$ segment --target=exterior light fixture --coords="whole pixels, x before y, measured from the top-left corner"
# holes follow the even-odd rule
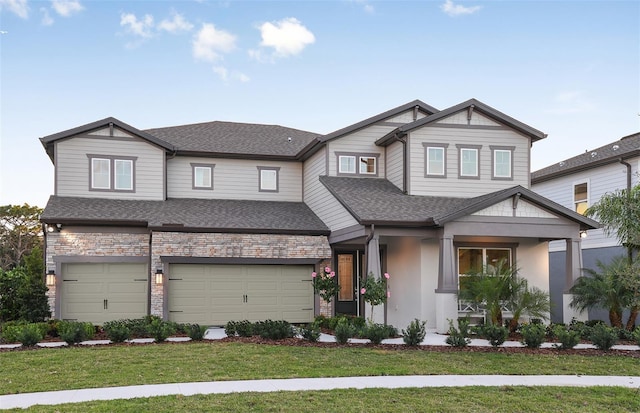
[[[55,271],[53,270],[48,270],[47,274],[46,275],[46,285],[49,286],[54,286],[56,282],[55,273]]]
[[[163,270],[160,268],[159,267],[156,271],[154,279],[155,284],[158,285],[162,285],[163,283]]]
[[[586,230],[582,230],[581,232],[580,230],[580,238],[584,239],[585,238],[587,237],[587,232]]]

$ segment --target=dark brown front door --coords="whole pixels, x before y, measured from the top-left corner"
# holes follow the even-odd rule
[[[337,259],[336,272],[340,288],[336,302],[336,314],[342,314],[357,315],[357,260],[358,254],[355,252],[349,252],[347,253],[337,253]]]

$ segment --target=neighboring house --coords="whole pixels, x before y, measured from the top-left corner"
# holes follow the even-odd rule
[[[152,314],[174,321],[216,325],[231,320],[283,319],[298,323],[312,321],[314,314],[367,314],[357,292],[360,276],[367,274],[367,246],[380,254],[382,270],[390,273],[391,296],[382,315],[393,326],[404,327],[415,318],[429,321],[427,326],[445,332],[449,322],[476,310],[457,301],[458,276],[503,259],[518,266],[531,285],[548,290],[548,241],[562,240],[572,252],[565,261],[568,284],[580,275],[580,231],[596,228],[598,223],[530,191],[530,146],[546,135],[474,99],[440,111],[418,99],[324,136],[280,126],[214,122],[141,131],[112,117],[40,139],[55,166],[55,191],[41,217],[46,226],[46,265],[50,276],[49,297],[55,318],[101,321]],[[335,269],[342,290],[330,305],[313,294],[310,273],[328,264]]]
[[[634,186],[639,183],[640,157],[640,132],[622,138],[619,140],[539,170],[532,173],[532,190],[566,207],[582,213],[590,206],[597,202],[605,193]],[[586,231],[582,244],[584,268],[597,269],[597,260],[607,264],[613,256],[626,255],[626,249],[622,247],[615,236],[606,236],[601,228]],[[560,302],[565,279],[564,263],[566,250],[563,242],[551,242],[549,246],[550,286],[552,301]],[[589,310],[589,318],[593,319],[608,320],[607,312],[602,310]],[[556,306],[552,313],[552,320],[557,321],[563,320],[562,307]]]

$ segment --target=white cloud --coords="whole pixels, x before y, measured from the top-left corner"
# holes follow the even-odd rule
[[[285,57],[298,54],[308,45],[315,43],[315,35],[310,31],[295,18],[286,18],[275,23],[267,22],[259,26],[262,38],[260,45],[266,47],[271,47],[275,50],[274,54],[279,57]],[[258,57],[259,53],[255,53],[254,57]],[[252,53],[250,50],[250,57]]]
[[[78,0],[52,0],[52,7],[59,15],[64,17],[68,17],[83,10],[84,8]]]
[[[196,59],[210,62],[214,62],[222,59],[222,54],[232,51],[235,47],[236,36],[223,30],[218,29],[212,24],[208,23],[204,23],[200,31],[195,35],[192,43],[193,49],[193,55]]]
[[[28,18],[29,11],[29,7],[26,0],[0,0],[0,10],[6,9],[15,14],[21,18],[26,19]]]
[[[250,81],[250,77],[242,73],[238,72],[236,73],[234,73],[234,78],[239,81],[243,83],[249,82]]]
[[[562,115],[582,113],[587,113],[595,110],[595,104],[587,97],[583,91],[577,90],[571,91],[564,91],[557,94],[554,98],[554,102],[547,111],[547,113]]]
[[[354,3],[363,7],[363,10],[367,13],[372,14],[375,12],[374,5],[370,4],[368,0],[350,0]]]
[[[121,18],[120,25],[124,27],[129,32],[137,36],[147,39],[153,37],[153,32],[152,30],[154,25],[152,16],[147,14],[140,21],[133,13],[122,13]]]
[[[174,12],[172,20],[163,20],[158,24],[157,29],[161,31],[163,30],[170,33],[174,34],[180,32],[191,31],[195,27],[180,14]]]
[[[441,6],[442,11],[446,14],[453,17],[464,15],[472,14],[480,10],[483,7],[481,6],[466,7],[461,5],[455,5],[452,0],[447,0]]]
[[[52,19],[50,15],[47,8],[41,6],[40,10],[42,14],[41,24],[45,26],[49,26],[53,24],[54,22],[53,17]]]

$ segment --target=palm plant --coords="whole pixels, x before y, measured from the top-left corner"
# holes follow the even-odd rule
[[[512,279],[510,284],[509,305],[512,311],[512,318],[509,323],[510,331],[514,332],[517,328],[520,317],[525,314],[531,317],[548,320],[550,311],[550,298],[548,292],[542,290],[536,287],[529,287],[527,280],[516,275]]]
[[[461,284],[458,294],[459,299],[477,304],[484,305],[489,315],[492,324],[502,325],[502,303],[509,298],[510,284],[513,275],[517,274],[517,268],[506,265],[505,261],[500,261],[494,266],[486,266],[481,272],[468,275]]]

